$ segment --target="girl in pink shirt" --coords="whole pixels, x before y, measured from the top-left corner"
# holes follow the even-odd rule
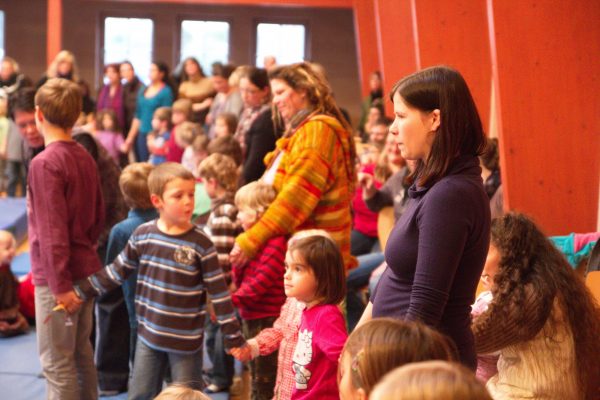
[[[290,367],[294,370],[295,384],[291,399],[339,399],[337,384],[337,373],[338,361],[347,336],[345,321],[338,305],[345,298],[345,270],[342,257],[338,247],[331,239],[316,235],[290,242],[285,262],[286,272],[284,276],[284,287],[286,296],[292,297],[305,304],[300,323],[297,342]]]

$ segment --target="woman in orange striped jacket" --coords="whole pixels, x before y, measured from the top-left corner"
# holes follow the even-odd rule
[[[238,236],[231,254],[232,262],[242,262],[255,255],[269,238],[278,235],[288,235],[304,229],[322,229],[328,232],[341,248],[346,268],[353,268],[357,262],[350,254],[350,234],[352,223],[350,207],[355,185],[356,176],[354,164],[356,153],[350,126],[337,107],[328,84],[323,75],[306,62],[275,68],[269,75],[273,97],[274,114],[279,121],[285,123],[285,134],[276,142],[276,149],[265,157],[267,168],[262,180],[273,185],[279,194],[257,223],[249,230]]]

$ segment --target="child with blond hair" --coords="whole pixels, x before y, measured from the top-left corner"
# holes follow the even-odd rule
[[[194,201],[194,176],[178,163],[164,163],[155,168],[149,175],[148,184],[152,204],[158,210],[159,218],[141,225],[133,233],[126,246],[113,263],[84,281],[76,288],[78,295],[83,298],[93,297],[121,285],[133,271],[137,270],[136,309],[138,324],[138,338],[133,373],[129,389],[129,398],[151,398],[160,392],[166,366],[170,367],[172,382],[185,383],[196,389],[203,389],[202,371],[203,329],[206,315],[207,295],[211,298],[216,318],[222,330],[227,347],[236,347],[244,343],[213,243],[199,228],[190,222]]]
[[[478,381],[471,371],[462,365],[452,362],[435,360],[412,363],[397,368],[388,374],[376,385],[369,398],[371,400],[493,400],[482,383]]]
[[[243,330],[246,338],[254,337],[264,329],[270,328],[279,316],[281,308],[285,301],[285,294],[283,285],[284,265],[285,254],[287,246],[285,237],[280,235],[269,239],[253,258],[243,265],[235,265],[233,269],[234,283],[237,288],[232,295],[232,301],[237,308],[243,320]],[[248,229],[259,219],[275,198],[277,194],[273,187],[262,182],[255,181],[248,184],[239,189],[235,197],[235,202],[238,209],[238,218],[244,230]],[[269,355],[255,359],[250,364],[252,379],[252,400],[273,399],[277,370],[277,350]]]
[[[178,99],[173,103],[172,108],[171,122],[173,127],[172,129],[170,138],[168,142],[168,148],[167,161],[180,163],[186,146],[187,144],[182,146],[180,138],[181,134],[180,130],[183,123],[190,121],[192,113],[192,102],[188,99]],[[191,137],[190,141],[194,139]]]
[[[414,362],[429,360],[454,360],[456,356],[456,350],[452,342],[442,334],[418,322],[411,322],[386,318],[380,318],[372,320],[357,328],[349,337],[344,347],[340,361],[338,382],[341,400],[358,398],[363,399],[367,398],[375,385],[386,373],[402,365]]]
[[[198,125],[198,131],[196,132],[191,144],[187,145],[183,154],[181,164],[193,173],[196,178],[198,178],[198,167],[201,161],[205,159],[208,155],[208,146],[210,141],[207,135],[204,134],[202,128]]]

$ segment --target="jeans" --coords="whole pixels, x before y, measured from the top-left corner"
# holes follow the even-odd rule
[[[7,195],[10,197],[15,197],[16,195],[17,186],[20,184],[22,189],[21,195],[25,197],[26,180],[23,163],[19,161],[14,161],[8,160],[6,165],[7,187]]]
[[[251,386],[252,390],[252,400],[271,400],[274,396],[274,390],[277,374],[278,350],[266,356],[260,356],[250,362],[251,376],[252,382]],[[269,317],[253,320],[244,320],[242,325],[245,338],[249,339],[254,337],[260,333],[263,329],[272,327],[276,317]]]
[[[92,345],[90,339],[92,324],[93,300],[86,301],[76,313],[69,315],[61,311],[52,311],[57,304],[53,295],[48,286],[35,286],[35,297],[36,323],[38,349],[42,367],[47,383],[47,400],[96,400],[98,396],[96,370],[94,365]]]
[[[209,358],[213,365],[211,377],[211,383],[221,388],[228,388],[233,384],[234,368],[234,361],[233,357],[225,352],[224,339],[219,323],[214,322],[209,318],[207,318],[206,329],[206,348]]]
[[[144,162],[148,161],[150,154],[147,145],[147,133],[138,132],[135,142],[135,153],[137,162]]]
[[[348,331],[351,332],[359,321],[366,306],[365,302],[362,295],[361,290],[368,285],[371,273],[384,261],[384,257],[383,253],[372,253],[370,254],[362,255],[358,257],[358,267],[349,271],[347,278],[347,313]]]
[[[351,254],[354,256],[358,256],[371,253],[374,247],[378,242],[378,238],[374,237],[368,236],[358,231],[353,229],[351,232]]]
[[[172,379],[173,383],[179,383],[197,390],[202,390],[204,386],[202,375],[202,348],[193,354],[180,354],[155,350],[146,345],[139,337],[136,349],[136,356],[133,373],[129,386],[128,400],[150,400],[160,393],[166,368],[170,367]]]
[[[129,357],[131,365],[134,365],[135,352],[137,341],[137,320],[135,306],[135,298],[137,279],[137,269],[123,282],[122,287],[123,295],[129,319],[129,329],[130,341],[129,348],[130,352]]]

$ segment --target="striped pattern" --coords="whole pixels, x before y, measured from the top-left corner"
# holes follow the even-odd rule
[[[345,130],[336,119],[323,115],[309,117],[291,136],[278,139],[275,151],[264,157],[268,168],[280,152],[284,152],[275,175],[274,186],[278,193],[277,197],[259,221],[249,230],[237,237],[236,241],[248,256],[253,257],[269,238],[280,235],[285,235],[306,229],[323,229],[329,232],[340,247],[347,268],[353,268],[357,262],[350,254],[350,233],[352,225],[351,206],[355,179],[350,150],[354,144],[350,133]]]
[[[192,353],[198,351],[203,345],[203,331],[206,314],[207,293],[209,294],[219,323],[222,327],[228,348],[243,345],[243,340],[215,249],[209,238],[196,227],[183,234],[174,236],[166,235],[159,230],[154,220],[140,226],[132,235],[126,246],[113,263],[91,276],[76,289],[85,297],[89,297],[104,293],[121,285],[134,270],[138,270],[135,302],[138,322],[138,335],[150,347],[156,350],[180,353]]]
[[[234,245],[236,236],[242,231],[237,219],[237,215],[238,211],[234,204],[233,196],[225,196],[225,197],[213,200],[211,206],[212,210],[209,216],[206,227],[210,238],[216,248],[219,264],[225,275],[226,283],[231,283],[231,264],[229,260],[229,255]]]
[[[286,299],[283,283],[285,254],[287,247],[286,237],[278,236],[268,240],[266,244],[253,259],[243,265],[234,265],[233,270],[237,290],[232,295],[232,300],[244,320],[252,320],[270,317],[278,317],[282,306]]]

